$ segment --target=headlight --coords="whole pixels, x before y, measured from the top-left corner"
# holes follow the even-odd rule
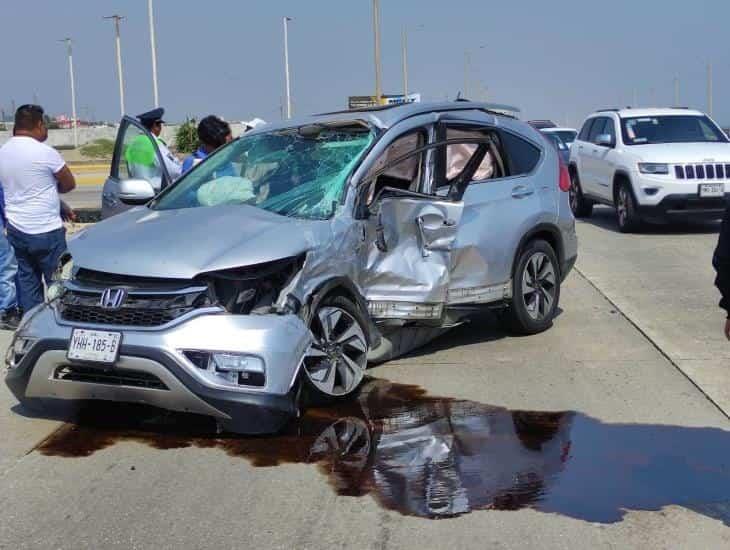
[[[73,275],[73,268],[74,266],[73,259],[70,253],[66,252],[60,256],[60,258],[56,269],[52,277],[54,281],[66,281],[72,279]]]
[[[658,174],[665,175],[669,173],[669,168],[668,164],[662,163],[638,163],[638,166],[640,173],[647,174]]]

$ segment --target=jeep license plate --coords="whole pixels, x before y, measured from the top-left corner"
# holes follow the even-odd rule
[[[703,198],[706,197],[724,197],[724,183],[712,183],[710,184],[703,184],[699,185],[699,196]]]
[[[73,329],[67,355],[68,360],[89,361],[99,363],[112,364],[117,360],[118,356],[121,339],[121,333],[114,332],[80,329]]]

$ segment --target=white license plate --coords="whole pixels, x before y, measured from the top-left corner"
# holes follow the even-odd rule
[[[710,184],[701,184],[699,187],[699,197],[720,197],[724,196],[724,183],[714,183]]]
[[[112,332],[81,329],[73,329],[67,355],[68,360],[76,360],[112,364],[117,360],[121,338],[121,333],[117,332]]]

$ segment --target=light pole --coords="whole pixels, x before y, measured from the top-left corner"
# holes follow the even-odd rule
[[[68,37],[58,41],[66,43],[67,49],[70,81],[72,108],[72,126],[73,132],[74,148],[78,148],[77,116],[76,111],[75,81],[74,76],[72,50],[72,39]]]
[[[679,77],[677,74],[674,79],[674,104],[675,108],[680,106],[680,96]]]
[[[402,32],[402,63],[403,85],[403,89],[404,101],[407,101],[408,93],[408,80],[407,57],[407,34],[406,29],[407,28],[403,27]]]
[[[115,31],[116,56],[119,88],[121,118],[125,115],[126,109],[125,111],[124,89],[122,63],[121,54],[120,27],[120,22],[124,17],[116,14],[114,15],[104,17],[104,19],[114,19]]]
[[[713,93],[712,70],[712,64],[707,64],[707,107],[708,114],[711,118],[713,114]]]
[[[288,37],[288,22],[293,19],[284,15],[283,19],[284,33],[284,51],[285,73],[286,95],[286,119],[291,119],[291,98],[290,83],[289,60]]]
[[[148,0],[148,14],[150,37],[151,50],[152,68],[153,90],[154,107],[159,107],[158,83],[157,72],[157,59],[154,24],[153,5],[153,0]]]
[[[465,50],[465,63],[464,72],[465,70],[464,79],[464,91],[463,96],[465,99],[469,99],[468,94],[469,87],[471,75],[471,50]],[[478,46],[479,50],[486,48],[486,44]]]
[[[373,0],[373,20],[374,42],[375,74],[375,90],[376,104],[380,105],[382,97],[381,74],[380,38],[380,17],[379,0]]]

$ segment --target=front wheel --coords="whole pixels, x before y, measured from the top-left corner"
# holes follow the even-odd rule
[[[513,280],[513,293],[508,314],[509,323],[515,332],[522,334],[536,334],[549,328],[552,324],[558,306],[560,294],[560,278],[557,257],[551,245],[543,240],[534,240],[523,249],[518,259]]]
[[[303,360],[303,375],[305,388],[314,401],[327,401],[351,395],[362,382],[367,364],[368,344],[366,333],[366,322],[361,312],[350,300],[342,296],[333,296],[324,299],[312,316],[310,325],[313,341]]]
[[[623,233],[629,233],[635,231],[640,227],[641,221],[633,194],[628,183],[625,182],[620,184],[616,194],[616,202],[617,218],[619,230]]]
[[[573,171],[570,176],[571,181],[569,191],[569,198],[571,210],[576,218],[587,218],[591,216],[593,211],[593,203],[584,197],[577,173]]]

